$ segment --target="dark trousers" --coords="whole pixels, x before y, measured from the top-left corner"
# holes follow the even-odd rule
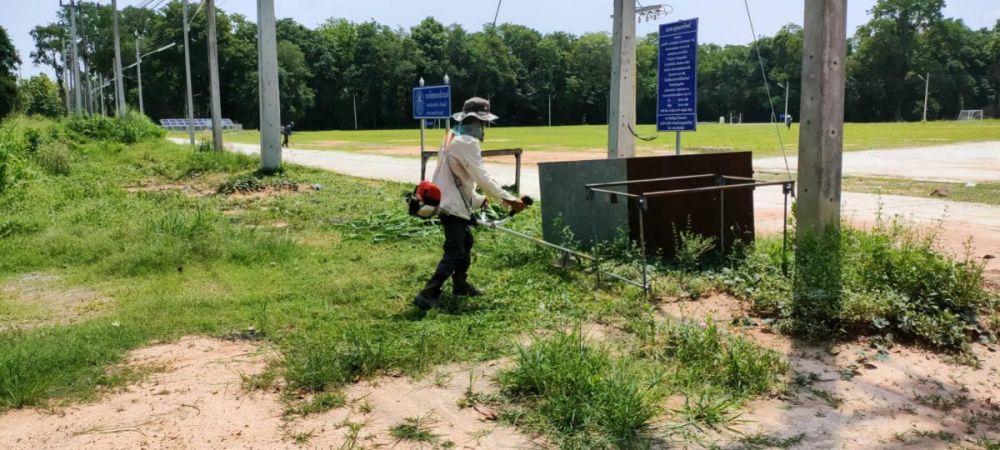
[[[289,143],[289,137],[287,134],[283,134],[283,139],[282,146],[284,147],[288,147]]]
[[[473,221],[453,216],[444,215],[440,218],[444,231],[445,238],[443,247],[444,253],[437,267],[433,279],[443,282],[449,277],[454,275],[456,279],[462,280],[466,278],[471,262],[471,254],[474,243],[473,232]]]

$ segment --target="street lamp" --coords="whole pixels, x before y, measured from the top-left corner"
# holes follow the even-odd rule
[[[928,72],[926,78],[918,74],[916,76],[925,81],[925,92],[923,113],[923,117],[922,121],[925,122],[927,121],[927,111],[929,88],[929,81],[930,75]]]

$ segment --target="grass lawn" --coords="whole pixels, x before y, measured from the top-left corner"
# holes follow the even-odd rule
[[[930,146],[962,142],[1000,141],[1000,120],[978,121],[937,121],[925,123],[845,123],[845,151]],[[600,125],[583,126],[533,127],[495,127],[488,130],[485,148],[492,149],[519,147],[529,151],[603,151],[607,145],[607,127]],[[682,146],[687,151],[751,150],[759,157],[778,156],[781,152],[774,124],[723,125],[710,123],[701,123],[697,132],[682,135]],[[292,135],[292,143],[295,148],[369,151],[410,147],[415,153],[419,147],[419,129],[407,130],[339,131],[300,131]],[[637,141],[639,151],[646,154],[656,151],[674,151],[674,135],[666,132],[653,142]],[[798,143],[798,124],[788,130],[782,125],[777,128],[783,139],[786,153],[795,154]],[[226,139],[232,142],[247,143],[259,143],[258,131],[249,130],[240,132],[227,133]],[[427,130],[427,146],[432,148],[439,144],[443,132],[439,130]],[[636,132],[641,136],[653,136],[655,132],[653,125],[640,125]],[[183,137],[185,133],[171,133],[172,136]]]
[[[292,402],[298,393],[324,393],[333,401],[345,384],[382,375],[421,374],[443,363],[513,357],[513,366],[499,376],[501,415],[566,447],[632,447],[660,420],[722,428],[749,399],[781,392],[788,366],[783,356],[707,323],[687,323],[657,315],[656,303],[638,290],[613,283],[594,290],[594,277],[585,271],[553,271],[550,251],[502,233],[479,229],[471,279],[489,294],[461,300],[446,294],[441,308],[423,314],[409,304],[440,257],[441,231],[404,215],[401,194],[410,186],[352,178],[295,166],[272,178],[254,175],[256,160],[233,153],[192,153],[187,147],[151,139],[132,145],[78,136],[142,128],[139,123],[77,118],[75,128],[59,125],[26,139],[8,125],[0,125],[0,167],[11,168],[0,182],[0,287],[19,284],[42,273],[63,288],[84,287],[109,300],[78,320],[45,322],[45,310],[21,310],[14,291],[0,291],[0,410],[91,397],[130,380],[107,371],[131,349],[187,335],[234,336],[267,339],[283,353],[272,369],[285,379]],[[986,297],[979,271],[941,256],[896,228],[871,235],[852,231],[844,235],[847,300],[802,313],[834,323],[826,332],[888,330],[931,347],[966,352],[973,318],[952,312],[980,309]],[[791,281],[781,273],[780,240],[761,239],[744,258],[709,263],[710,242],[684,241],[688,265],[655,264],[656,297],[697,299],[709,291],[727,292],[753,303],[753,310],[774,319],[774,330],[793,332],[806,328],[787,312],[792,311]],[[608,246],[602,264],[634,275],[640,266],[627,242]],[[601,323],[622,333],[621,344],[593,343],[574,330],[587,323]],[[540,213],[536,207],[509,224],[522,232],[540,235]],[[809,335],[821,336],[826,322],[809,321]],[[685,398],[684,405],[669,409],[662,403],[668,398]],[[531,346],[519,346],[529,335],[538,337]],[[420,427],[398,431],[411,437]]]
[[[979,182],[972,186],[961,183],[913,180],[887,177],[868,177],[847,176],[843,177],[843,191],[877,194],[933,198],[937,198],[954,201],[1000,205],[1000,182]],[[786,179],[785,174],[780,172],[757,171],[757,175],[760,179],[777,181]]]

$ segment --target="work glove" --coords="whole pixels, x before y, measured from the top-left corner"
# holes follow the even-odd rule
[[[514,200],[503,200],[503,203],[511,209],[511,213],[514,214],[518,213],[524,210],[526,206],[525,202],[521,199],[516,199]]]

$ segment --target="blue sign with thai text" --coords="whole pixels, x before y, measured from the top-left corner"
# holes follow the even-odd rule
[[[695,131],[697,126],[697,78],[698,18],[659,25],[658,97],[657,104],[657,131]]]
[[[413,89],[413,117],[416,119],[444,119],[451,116],[451,91],[449,85],[441,85],[439,86],[417,87]]]

